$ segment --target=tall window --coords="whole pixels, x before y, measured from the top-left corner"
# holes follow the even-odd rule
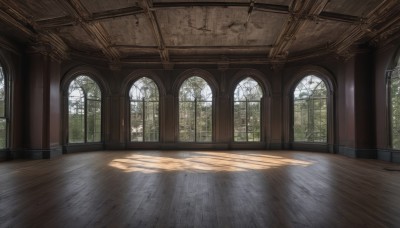
[[[70,84],[68,92],[68,107],[69,115],[68,122],[69,138],[68,136],[69,143],[76,143],[97,142],[101,142],[101,92],[99,86],[88,76],[81,75],[74,79]]]
[[[390,106],[389,104],[390,110],[390,115],[391,125],[390,123],[391,129],[390,128],[391,134],[391,140],[392,148],[395,149],[400,149],[400,58],[398,57],[397,59],[395,68],[391,72],[390,79],[389,84],[390,82]]]
[[[240,142],[253,141],[261,141],[261,100],[263,96],[262,90],[258,83],[254,79],[247,77],[240,82],[237,86],[234,92],[234,141]]]
[[[130,119],[131,137],[131,141],[138,142],[152,142],[159,141],[159,92],[157,87],[153,80],[146,77],[143,77],[136,81],[132,86],[129,92],[130,100]]]
[[[327,88],[323,80],[321,80],[318,76],[310,75],[305,77],[299,82],[294,91],[293,98],[293,125],[294,141],[301,142],[327,142]]]
[[[179,140],[186,142],[212,142],[212,93],[211,89],[205,80],[200,77],[194,76],[184,81],[179,92]]]
[[[0,66],[0,149],[4,149],[7,148],[7,86],[5,74],[1,65]]]

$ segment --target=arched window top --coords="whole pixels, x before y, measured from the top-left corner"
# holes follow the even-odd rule
[[[70,83],[69,90],[69,96],[78,96],[78,93],[82,92],[85,93],[80,95],[86,95],[88,99],[101,100],[101,91],[97,83],[89,77],[85,75],[81,75],[77,77]]]
[[[314,75],[308,75],[303,78],[297,85],[294,92],[294,99],[297,100],[305,99],[313,97],[313,98],[322,97],[326,97],[327,95],[327,88],[325,82],[320,78]]]
[[[192,101],[196,100],[201,101],[212,101],[212,95],[213,95],[210,87],[206,81],[202,78],[197,76],[192,76],[183,82],[179,91],[179,100],[182,101]]]
[[[236,88],[234,92],[234,100],[237,101],[253,101],[251,100],[257,101],[261,99],[263,95],[262,89],[258,83],[258,82],[253,79],[249,77],[248,77],[244,79],[236,86]]]
[[[152,79],[145,77],[141,77],[143,78],[138,79],[132,86],[129,92],[130,101],[131,100],[143,100],[143,99],[147,101],[158,101],[159,99],[159,93],[158,88],[154,81]]]

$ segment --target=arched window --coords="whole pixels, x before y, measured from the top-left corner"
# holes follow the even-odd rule
[[[82,75],[75,78],[70,84],[68,91],[68,112],[69,116],[68,121],[68,139],[69,143],[76,143],[97,142],[101,142],[101,91],[98,85],[89,76]]]
[[[179,91],[179,140],[185,142],[212,142],[212,103],[213,97],[211,89],[206,81],[200,77],[196,76],[192,76],[184,81]]]
[[[7,101],[8,101],[7,96],[7,80],[2,66],[0,64],[0,149],[4,149],[7,148],[7,135],[8,137],[7,130],[7,106],[8,108]]]
[[[154,142],[159,141],[159,93],[158,88],[154,81],[146,77],[143,77],[136,81],[132,86],[129,92],[130,102],[130,115],[131,141],[136,142]]]
[[[400,57],[397,57],[395,64],[396,64],[394,68],[391,72],[390,79],[389,84],[390,82],[390,103],[389,107],[390,111],[390,125],[391,145],[393,149],[400,149]]]
[[[312,75],[308,75],[299,82],[296,87],[293,94],[293,131],[294,141],[299,142],[327,142],[327,95],[327,87],[324,81],[319,77]]]
[[[240,142],[255,141],[261,141],[261,100],[263,96],[262,90],[258,83],[254,79],[247,77],[240,82],[236,87],[234,94],[234,141]]]

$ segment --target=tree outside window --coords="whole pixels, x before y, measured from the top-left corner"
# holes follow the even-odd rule
[[[252,142],[261,140],[261,100],[263,96],[262,90],[258,83],[254,79],[247,77],[240,82],[237,86],[234,92],[234,141],[239,142]]]
[[[294,141],[299,142],[327,142],[327,87],[324,82],[318,76],[310,75],[303,78],[296,87],[293,94],[293,125]]]
[[[185,80],[179,90],[179,140],[183,142],[212,142],[212,103],[213,97],[211,89],[206,81],[200,77],[194,76]]]
[[[143,77],[136,81],[132,86],[129,92],[130,102],[130,130],[131,134],[130,138],[132,142],[154,142],[159,141],[159,92],[157,86],[154,81],[146,77]]]
[[[390,84],[389,89],[390,87],[390,106],[389,104],[390,112],[390,122],[391,129],[390,127],[391,135],[391,144],[393,149],[400,149],[400,59],[398,56],[396,63],[397,63],[395,67],[391,73],[389,82]]]
[[[99,86],[89,76],[82,75],[75,78],[70,84],[68,91],[68,129],[69,133],[68,138],[69,143],[76,143],[99,142],[101,141],[101,92]]]
[[[7,94],[6,79],[5,74],[1,65],[0,66],[0,149],[4,149],[7,148],[7,98]]]

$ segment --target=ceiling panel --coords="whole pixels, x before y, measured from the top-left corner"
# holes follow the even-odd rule
[[[152,25],[146,14],[140,14],[138,15],[133,15],[120,18],[116,18],[112,20],[103,21],[101,23],[108,33],[113,44],[120,45],[128,45],[151,46],[157,46],[152,29]]]
[[[130,7],[139,5],[138,4],[138,0],[111,0],[107,1],[93,0],[81,0],[81,2],[85,5],[86,9],[93,13],[94,12],[99,12],[124,8]]]
[[[233,55],[264,55],[266,58],[268,51],[271,49],[267,47],[260,47],[258,48],[244,49],[239,49],[235,48],[231,49],[211,49],[213,48],[207,49],[170,49],[168,53],[172,56],[199,56],[212,55],[222,57],[220,58],[225,57]]]
[[[61,5],[56,1],[52,0],[14,0],[22,10],[26,12],[32,19],[37,20],[53,18],[59,17],[67,15],[66,11],[65,13],[59,6]]]
[[[262,12],[253,12],[246,27],[245,25],[247,17],[247,8],[228,8],[194,7],[182,8],[171,10],[160,10],[156,11],[157,16],[164,39],[167,46],[232,46],[237,45],[241,46],[248,45],[269,45],[273,44],[276,38],[288,16]]]
[[[203,0],[205,1],[193,0],[153,0],[154,3],[163,3],[174,2],[172,3],[181,2],[228,2],[243,3],[247,3],[250,1],[248,0],[223,0],[211,1]]]
[[[69,27],[64,27],[60,29],[58,35],[60,35],[67,44],[73,49],[81,51],[99,51],[99,49],[97,45],[89,35],[79,26],[67,26]]]
[[[329,2],[324,9],[324,11],[329,12],[338,13],[348,15],[357,16],[361,17],[365,16],[381,3],[383,1],[371,0],[350,0],[352,1],[346,0],[335,0],[333,1],[329,1]]]
[[[345,31],[349,29],[353,26],[347,23],[330,21],[322,21],[318,23],[310,21],[303,26],[300,32],[298,32],[296,38],[288,52],[293,53],[308,49],[317,47],[331,43],[335,42]]]
[[[287,5],[287,6],[291,4],[292,0],[257,0],[256,3],[270,4],[277,5]]]

